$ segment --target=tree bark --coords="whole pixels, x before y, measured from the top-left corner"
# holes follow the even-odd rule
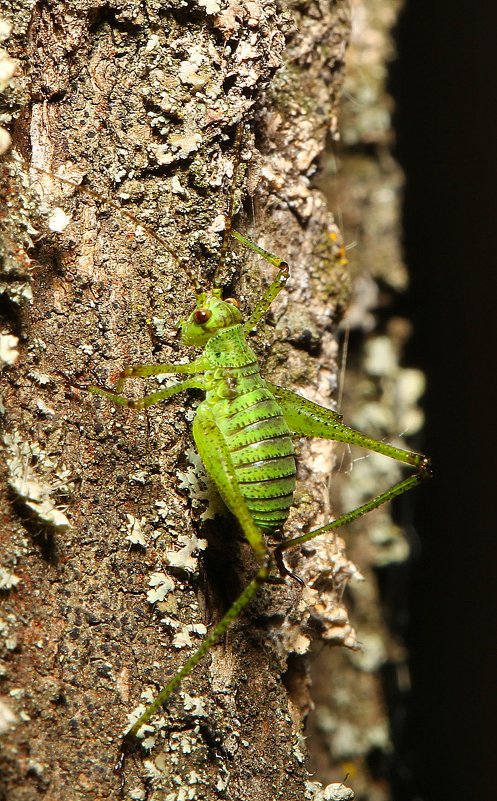
[[[33,170],[30,178],[42,193],[45,218],[31,218],[37,230],[35,260],[28,274],[23,254],[33,230],[24,225],[35,204],[22,166],[11,153],[2,183],[13,223],[5,238],[9,335],[17,339],[18,360],[3,373],[5,470],[3,536],[6,600],[2,625],[7,659],[5,693],[15,705],[17,724],[5,742],[4,797],[10,800],[118,798],[119,778],[112,772],[127,714],[172,675],[252,574],[255,565],[232,520],[204,523],[194,500],[202,494],[188,466],[193,399],[180,399],[142,413],[113,408],[100,399],[71,391],[58,373],[108,384],[121,368],[137,362],[176,361],[187,354],[175,338],[175,323],[192,309],[192,281],[174,258],[115,209]],[[310,184],[327,136],[336,134],[336,109],[342,83],[349,18],[346,0],[292,4],[244,2],[99,3],[82,1],[16,5],[10,53],[18,59],[17,98],[9,98],[13,145],[35,167],[62,174],[107,196],[155,230],[208,287],[219,259],[220,225],[231,189],[236,124],[245,123],[237,196],[237,228],[291,263],[292,282],[252,341],[270,378],[330,405],[336,380],[334,326],[343,309],[349,287],[337,228],[320,192]],[[353,569],[338,538],[331,538],[293,568],[307,580],[304,593],[295,585],[267,589],[170,700],[149,754],[127,759],[125,797],[135,799],[315,799],[336,797],[308,780],[301,724],[310,706],[303,656],[315,631],[330,641],[352,645],[356,641],[340,596]],[[329,518],[325,483],[334,459],[330,443],[303,444],[299,477],[304,480],[288,530],[315,526]],[[272,269],[237,248],[223,278],[248,312],[272,275]],[[34,301],[27,303],[29,277]],[[12,21],[14,4],[3,12]]]

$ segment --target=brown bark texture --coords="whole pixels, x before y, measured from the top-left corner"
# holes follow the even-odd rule
[[[311,183],[327,137],[336,135],[336,114],[349,29],[349,9],[345,0],[291,3],[191,1],[55,2],[2,4],[2,16],[13,26],[7,45],[16,68],[5,90],[3,119],[10,123],[11,146],[2,163],[4,327],[2,331],[3,463],[1,548],[3,693],[7,704],[1,791],[9,801],[119,799],[119,777],[112,772],[127,716],[174,674],[255,571],[254,561],[231,518],[208,519],[203,500],[207,495],[192,448],[190,431],[196,398],[183,396],[143,413],[114,408],[103,400],[71,390],[60,374],[108,384],[125,365],[192,358],[178,342],[175,323],[192,308],[192,281],[167,250],[113,207],[29,168],[29,164],[91,187],[154,229],[208,286],[218,262],[223,223],[232,181],[236,124],[245,123],[241,164],[236,177],[237,228],[291,263],[292,281],[252,340],[267,376],[329,406],[336,386],[336,324],[347,300],[348,274],[340,254],[338,229],[322,195]],[[307,584],[267,588],[175,694],[148,738],[146,749],[127,758],[124,798],[175,801],[186,799],[315,800],[352,797],[344,786],[321,787],[308,776],[302,726],[310,705],[305,655],[313,638],[354,646],[355,635],[342,602],[343,588],[354,571],[339,537],[331,537],[291,563]],[[288,528],[295,532],[330,519],[326,482],[333,463],[333,446],[315,442],[300,445],[300,489]],[[249,311],[275,270],[237,246],[227,262],[225,284]],[[129,391],[144,394],[143,381]],[[9,729],[10,708],[17,718]]]

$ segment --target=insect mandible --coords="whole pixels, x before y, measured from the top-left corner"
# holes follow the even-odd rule
[[[262,319],[286,284],[289,276],[289,264],[251,241],[231,227],[234,188],[232,188],[220,259],[223,264],[231,236],[278,269],[275,277],[246,320],[234,298],[224,299],[217,272],[211,290],[207,291],[195,281],[196,308],[180,324],[183,345],[202,349],[202,354],[188,363],[140,364],[124,369],[118,376],[115,391],[99,385],[70,382],[72,386],[100,396],[116,405],[136,409],[144,409],[191,389],[204,391],[205,397],[197,409],[193,424],[193,437],[203,463],[226,505],[236,518],[258,561],[258,569],[250,582],[197,649],[125,733],[123,753],[185,678],[225,633],[231,624],[249,604],[261,586],[274,580],[276,571],[281,580],[292,575],[284,563],[284,552],[351,522],[409,490],[431,475],[429,459],[422,454],[405,450],[366,436],[344,424],[340,414],[304,398],[263,378],[256,355],[248,343],[248,335]],[[358,446],[382,454],[414,468],[415,472],[357,508],[314,530],[280,542],[275,549],[269,549],[265,536],[281,531],[289,514],[296,482],[296,469],[293,437],[317,437]],[[178,383],[135,400],[122,394],[126,379],[165,375],[186,376]],[[170,251],[167,243],[147,227],[143,226]],[[53,176],[74,187],[73,181]],[[92,195],[97,194],[86,188],[75,186]]]

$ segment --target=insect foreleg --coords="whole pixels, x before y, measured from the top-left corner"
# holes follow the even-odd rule
[[[300,396],[293,392],[267,382],[269,388],[279,403],[288,426],[295,435],[316,437],[353,444],[395,459],[418,469],[423,478],[430,476],[430,469],[429,460],[424,455],[402,449],[381,441],[366,436],[342,423],[340,415]]]
[[[262,559],[267,553],[267,547],[260,529],[255,524],[240,489],[229,450],[216,422],[208,407],[201,405],[198,409],[193,424],[193,435],[200,456],[209,475],[213,479],[220,494],[226,504],[231,511],[236,516],[246,538],[259,558]]]
[[[121,372],[119,378],[140,377],[148,377],[163,374],[187,374],[203,372],[208,366],[206,359],[201,358],[185,363],[139,364],[126,368]]]
[[[111,391],[97,385],[90,385],[86,386],[78,385],[74,385],[79,388],[102,397],[116,405],[137,409],[142,409],[163,401],[185,390],[192,389],[205,389],[203,376],[196,376],[179,383],[137,399],[132,399],[120,394]]]
[[[270,307],[273,301],[286,284],[289,276],[289,266],[284,260],[270,253],[258,245],[252,242],[235,230],[231,231],[232,236],[249,248],[257,253],[268,262],[277,267],[279,271],[248,319],[244,324],[244,330],[247,335],[254,328]]]

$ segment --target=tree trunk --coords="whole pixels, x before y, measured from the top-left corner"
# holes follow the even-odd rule
[[[36,218],[24,168],[12,152],[5,165],[3,187],[10,218],[5,240],[8,339],[4,388],[5,473],[2,546],[6,600],[2,622],[7,662],[5,689],[18,720],[5,742],[4,797],[10,800],[118,798],[120,778],[112,773],[127,715],[174,674],[254,571],[254,563],[232,520],[203,521],[199,499],[204,494],[191,465],[191,423],[195,399],[184,397],[140,414],[69,389],[59,371],[75,379],[109,384],[122,367],[139,362],[176,361],[187,354],[175,338],[175,323],[192,309],[192,272],[208,287],[218,263],[222,223],[231,191],[236,124],[244,122],[241,166],[237,176],[238,229],[291,263],[292,281],[253,341],[268,377],[329,405],[336,380],[334,325],[344,306],[348,285],[338,232],[321,193],[309,183],[328,135],[334,136],[349,24],[346,0],[281,5],[275,2],[152,2],[99,3],[83,1],[4,6],[4,16],[16,23],[9,43],[20,68],[7,98],[14,146],[29,163],[101,192],[167,240],[169,252],[114,208],[34,170],[30,180],[43,197],[44,219]],[[130,756],[125,767],[125,797],[135,799],[317,799],[326,797],[306,772],[302,722],[310,706],[303,656],[316,629],[328,640],[353,646],[355,640],[340,595],[354,569],[344,556],[341,538],[331,538],[294,568],[307,581],[304,593],[294,584],[266,589],[168,703],[162,724],[154,729],[150,754]],[[327,521],[326,480],[334,460],[330,443],[304,444],[299,475],[304,481],[288,530]],[[223,279],[248,312],[274,271],[237,247]],[[36,231],[35,261],[29,271],[23,255],[33,232],[25,223],[30,216]]]

